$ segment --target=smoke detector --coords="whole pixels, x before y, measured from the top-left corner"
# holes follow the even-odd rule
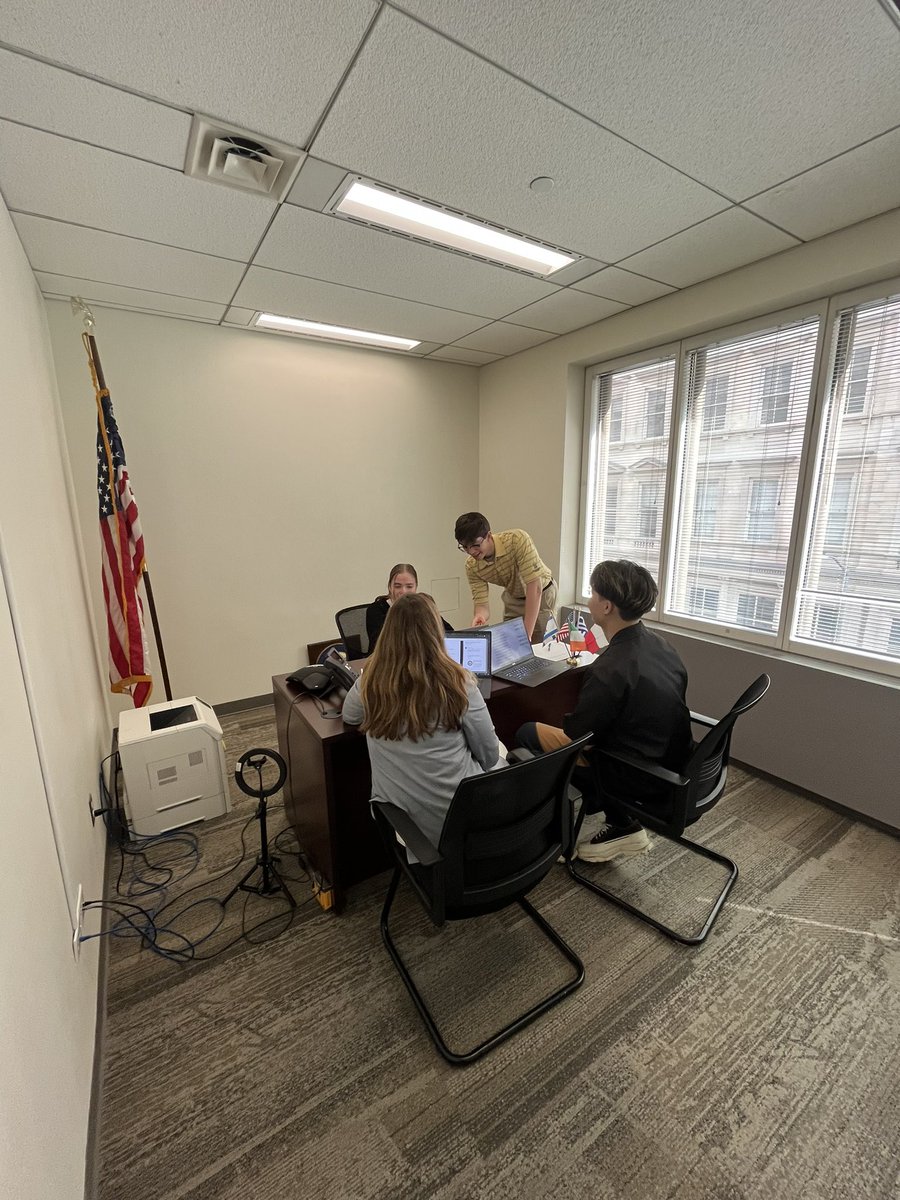
[[[306,155],[303,151],[253,132],[224,125],[209,118],[196,114],[192,122],[184,169],[186,175],[240,190],[268,196],[274,201],[281,201],[289,190]]]

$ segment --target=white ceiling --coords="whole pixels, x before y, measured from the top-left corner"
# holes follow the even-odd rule
[[[0,15],[0,187],[44,294],[246,328],[259,310],[422,339],[415,354],[480,365],[900,205],[900,29],[889,13],[895,0],[704,0],[673,8],[652,0],[328,0],[249,0],[230,6],[151,0],[141,5],[102,0],[83,5],[44,0]],[[576,252],[581,261],[549,281],[362,226],[322,212],[347,173],[355,173]],[[309,152],[283,204],[184,175],[192,114],[199,113]],[[549,193],[529,189],[538,175],[555,180]]]

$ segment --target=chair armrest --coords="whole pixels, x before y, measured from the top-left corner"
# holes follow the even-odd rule
[[[528,761],[534,759],[535,755],[528,749],[517,747],[507,753],[507,762],[515,764]]]
[[[712,728],[718,723],[715,719],[690,711],[690,718],[691,722]]]
[[[683,787],[688,784],[689,780],[680,775],[638,756],[594,747],[592,751],[592,756],[598,756],[615,760],[654,778],[674,786]]]
[[[435,866],[443,861],[440,854],[406,812],[393,804],[376,801],[380,812],[423,866]]]

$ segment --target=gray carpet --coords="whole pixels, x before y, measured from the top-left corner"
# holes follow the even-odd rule
[[[100,1200],[465,1200],[577,1200],[854,1200],[900,1196],[900,841],[735,768],[725,800],[693,831],[696,837],[738,860],[742,874],[707,944],[697,949],[682,948],[581,888],[557,867],[532,895],[533,902],[584,958],[588,977],[580,990],[480,1063],[459,1071],[440,1060],[381,944],[377,921],[388,877],[355,888],[344,916],[321,912],[305,881],[290,884],[301,906],[289,930],[262,945],[240,941],[210,962],[172,963],[139,948],[137,940],[112,939],[100,1131]],[[565,975],[566,967],[517,910],[437,932],[404,890],[396,908],[396,936],[454,1043],[471,1045]],[[586,868],[690,925],[720,871],[656,839],[652,851],[623,865]],[[201,868],[169,889],[168,898],[237,862],[252,802],[235,791],[233,813],[201,829]],[[250,926],[285,910],[281,899],[232,900],[226,921],[196,952],[211,955]],[[229,762],[253,745],[277,745],[271,708],[225,718]],[[205,904],[175,922],[188,937],[201,938],[219,917]],[[187,897],[224,895],[250,863]],[[286,925],[280,916],[249,936],[270,939]],[[244,837],[255,854],[257,828],[251,823]],[[280,811],[272,817],[273,833],[285,824]]]

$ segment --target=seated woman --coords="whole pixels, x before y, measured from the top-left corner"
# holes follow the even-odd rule
[[[370,655],[373,651],[385,622],[390,607],[400,596],[417,593],[418,580],[415,568],[410,563],[399,563],[392,567],[389,576],[387,594],[376,598],[366,609],[366,625]],[[442,625],[448,633],[452,628],[445,620]]]
[[[460,780],[504,764],[498,763],[499,742],[474,676],[451,659],[445,651],[440,614],[431,596],[416,593],[399,596],[390,607],[378,645],[344,700],[342,714],[345,724],[361,726],[367,738],[372,778],[372,800],[392,803],[407,812],[434,845],[438,845],[450,802]]]

